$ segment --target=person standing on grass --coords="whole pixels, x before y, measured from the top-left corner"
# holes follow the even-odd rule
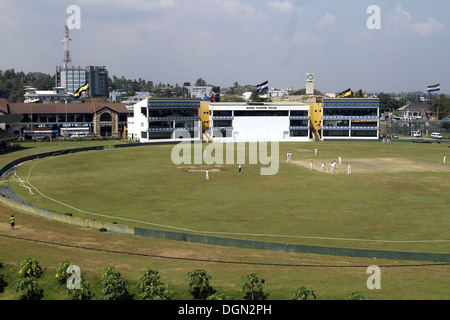
[[[310,171],[314,170],[313,169],[313,160],[311,160],[310,163]]]
[[[339,157],[339,164],[342,164],[342,159],[340,154]]]
[[[207,168],[206,173],[206,180],[209,180],[209,171]]]
[[[325,163],[323,163],[321,167],[322,171],[325,171]]]
[[[10,219],[11,229],[14,230],[15,228],[15,219],[14,215],[11,215]]]
[[[351,175],[351,166],[352,165],[348,164],[348,169],[347,174],[350,175]]]
[[[443,163],[446,164],[446,155],[444,155],[443,159]]]
[[[239,173],[240,175],[242,171],[242,167],[240,163],[239,165]]]
[[[316,148],[315,148],[315,155],[316,157],[318,153],[318,149]]]

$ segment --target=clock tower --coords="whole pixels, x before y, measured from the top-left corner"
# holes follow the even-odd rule
[[[312,73],[307,73],[306,76],[306,95],[314,95],[314,74]]]

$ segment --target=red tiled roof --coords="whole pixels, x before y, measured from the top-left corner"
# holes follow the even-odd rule
[[[7,104],[6,99],[2,98],[0,98],[0,112],[2,112],[6,114],[7,112],[8,114],[7,108]]]
[[[129,113],[124,103],[88,102],[86,103],[68,103],[67,105],[64,103],[42,104],[26,103],[8,103],[11,114],[28,114],[32,113],[39,114],[63,114],[67,112],[68,114],[75,113],[83,113],[92,114],[104,108],[108,108],[118,113]],[[3,111],[3,106],[0,99],[0,110]],[[7,109],[5,104],[4,110]]]

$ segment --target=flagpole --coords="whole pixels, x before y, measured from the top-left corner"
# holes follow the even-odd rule
[[[440,100],[440,95],[438,95],[438,100],[437,115],[437,120],[439,120],[439,114]]]
[[[437,85],[429,86],[428,85],[428,89],[427,89],[431,100],[431,92],[436,91],[440,91],[440,84],[435,84]],[[440,102],[440,96],[438,93],[438,103],[437,110],[436,119],[439,120],[439,116]]]

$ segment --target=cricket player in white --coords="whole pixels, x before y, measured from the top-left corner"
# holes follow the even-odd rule
[[[342,164],[342,159],[340,155],[339,156],[339,164]]]
[[[310,164],[310,171],[314,170],[313,169],[313,162],[311,159]]]
[[[321,167],[323,172],[324,170],[325,172],[325,163],[323,163]]]
[[[206,179],[209,180],[209,171],[207,168],[206,173]]]
[[[348,170],[347,174],[350,175],[351,173],[351,166],[352,165],[348,164]]]
[[[315,156],[317,156],[318,150],[319,149],[315,148]]]

